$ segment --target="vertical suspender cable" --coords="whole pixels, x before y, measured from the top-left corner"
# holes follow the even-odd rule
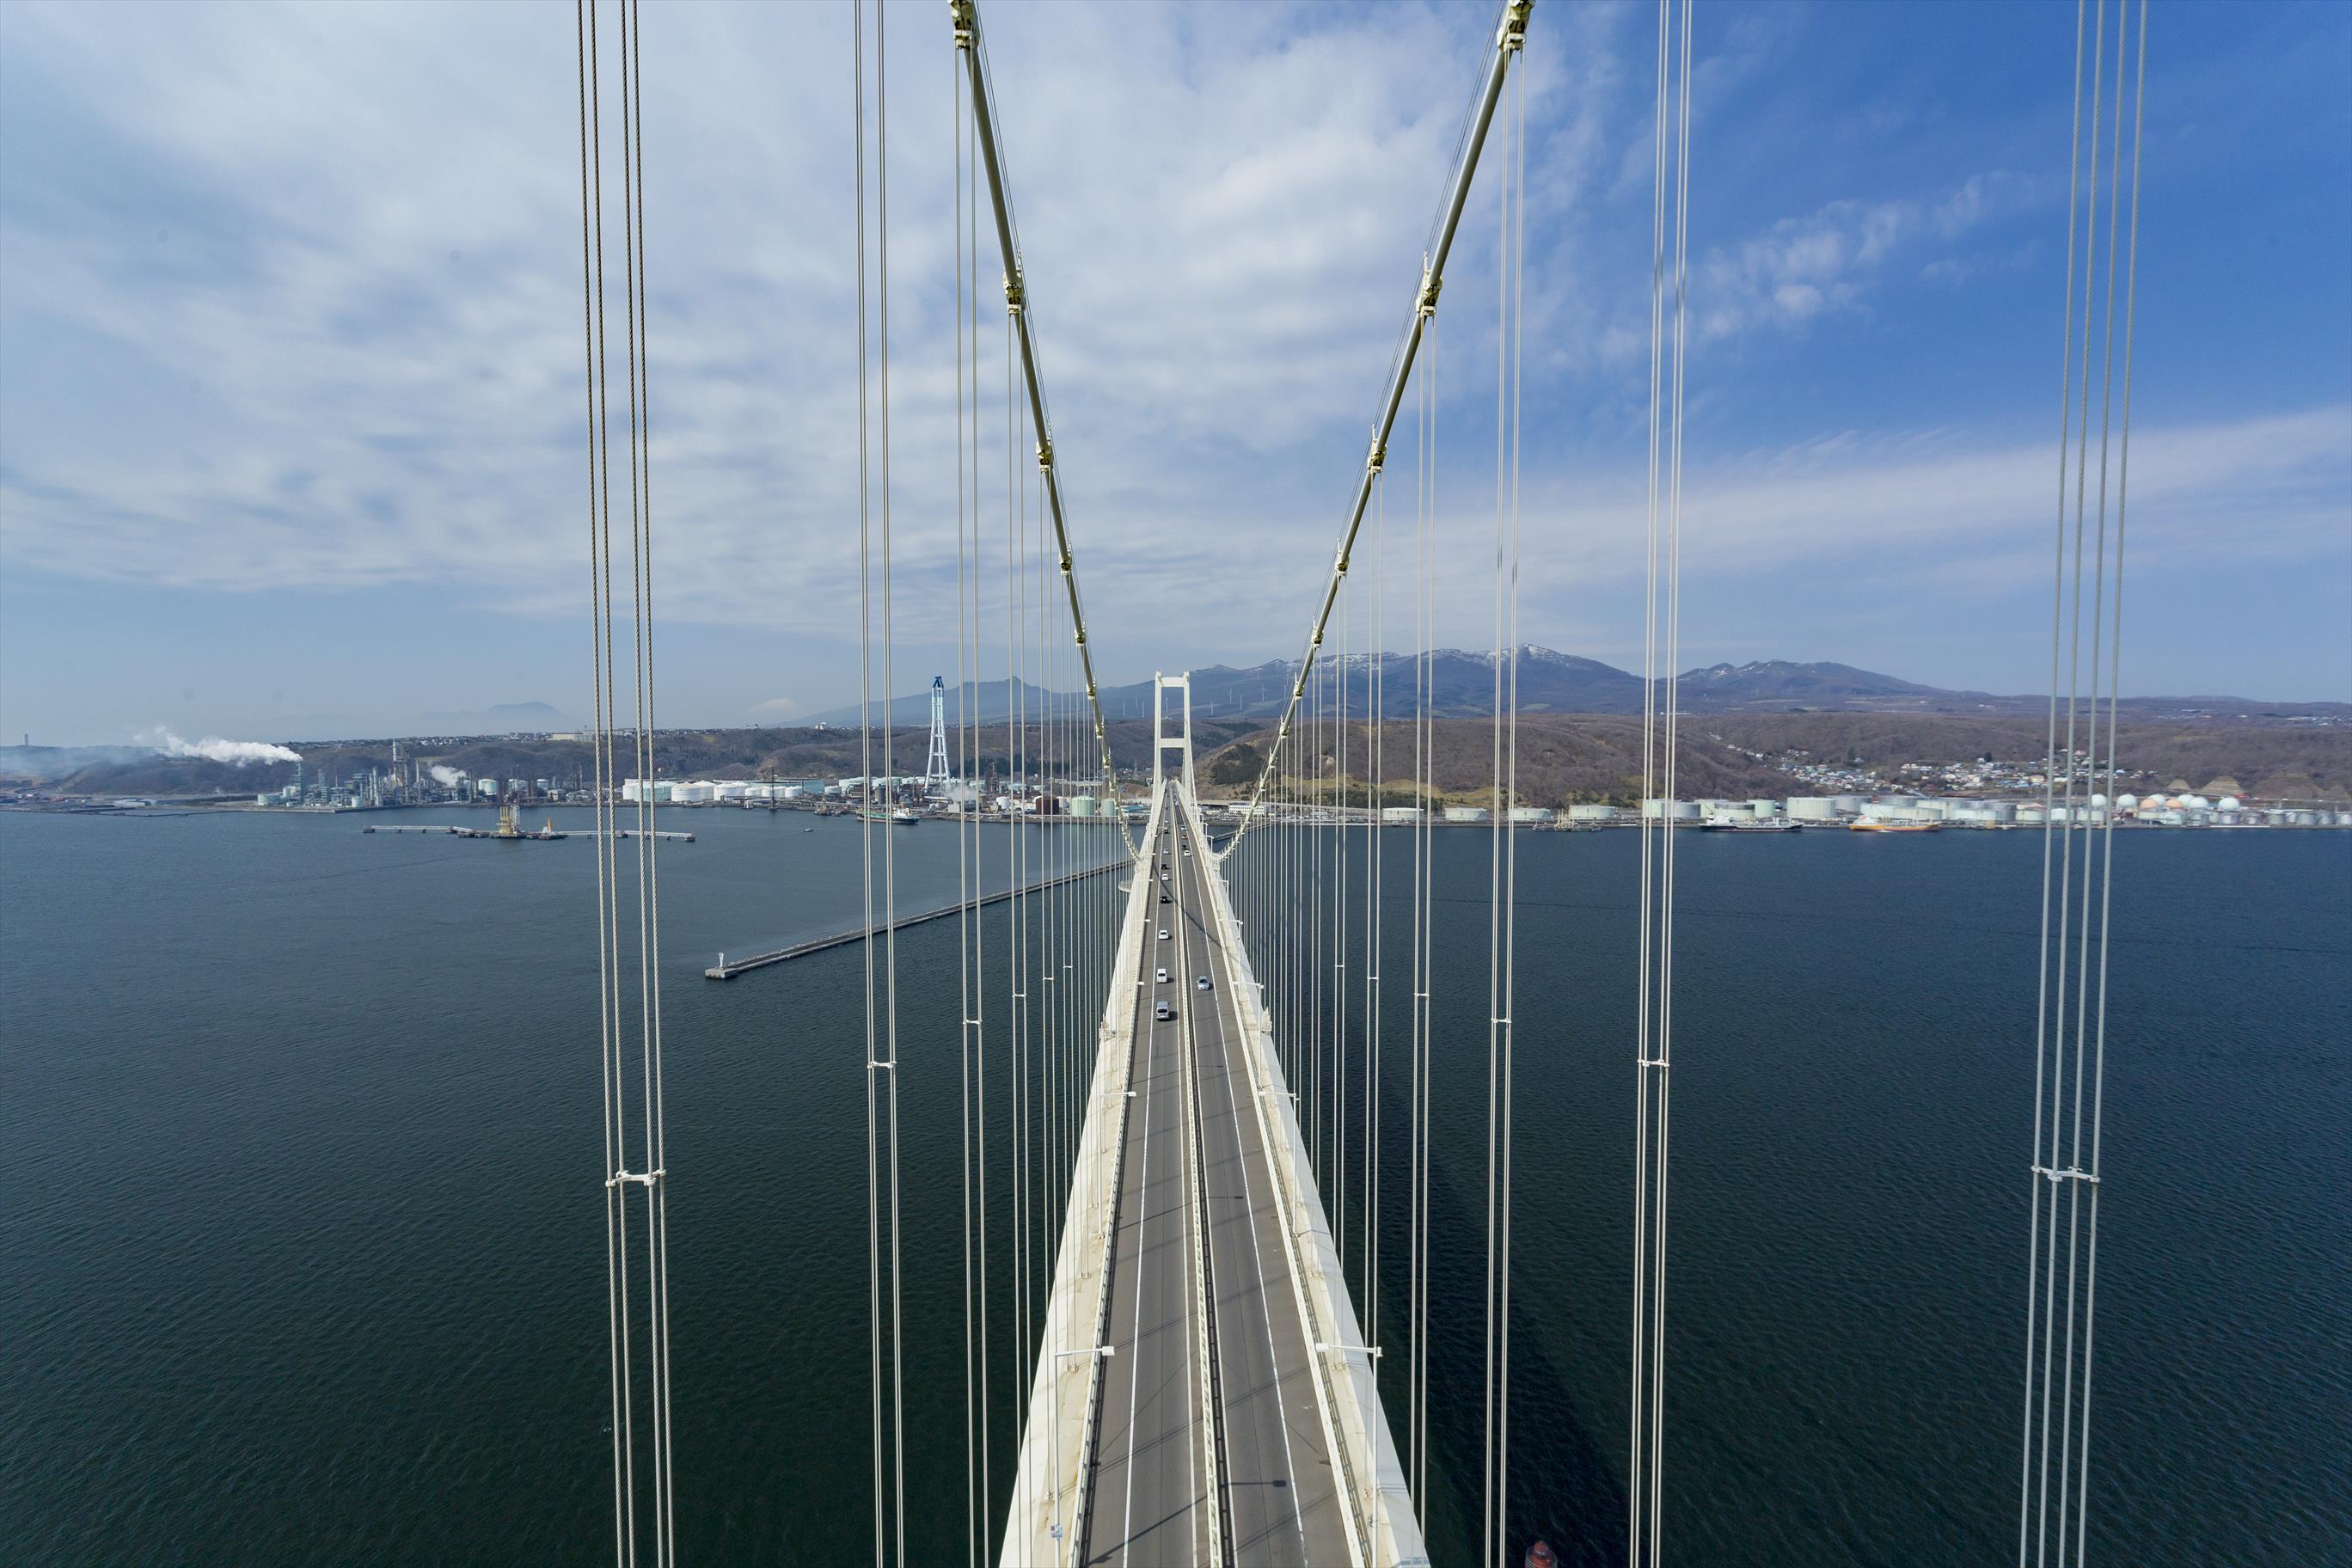
[[[668,1295],[667,1283],[666,1123],[663,1087],[659,888],[655,790],[642,791],[643,834],[639,841],[641,895],[641,987],[646,1168],[641,1184],[646,1194],[650,1392],[652,1399],[656,1562],[666,1564],[675,1559]],[[653,519],[650,469],[649,356],[644,227],[643,84],[640,6],[625,6],[622,63],[625,171],[628,191],[625,273],[628,284],[632,396],[632,489],[637,596],[635,612],[639,656],[636,698],[643,777],[653,778]]]
[[[1524,242],[1525,89],[1523,61],[1505,84],[1510,106],[1504,114],[1503,180],[1499,188],[1495,614],[1492,822],[1490,826],[1490,948],[1487,1243],[1487,1387],[1486,1392],[1487,1558],[1508,1552],[1509,1234],[1515,964],[1518,548],[1517,487],[1519,306],[1523,285],[1517,273]]]
[[[631,1334],[626,1304],[626,1205],[619,1173],[625,1169],[625,1083],[618,1007],[620,976],[618,950],[613,708],[616,700],[610,648],[612,628],[607,424],[604,409],[600,77],[594,41],[594,16],[583,0],[575,0],[575,25],[580,107],[583,284],[583,331],[589,448],[592,666],[594,690],[595,835],[599,1018],[604,1110],[604,1150],[608,1279],[608,1328],[616,1564],[635,1562],[634,1439],[628,1364]]]
[[[1679,565],[1684,385],[1686,341],[1688,146],[1690,107],[1690,5],[1684,0],[1677,17],[1671,0],[1660,0],[1655,122],[1649,479],[1645,552],[1643,769],[1637,1026],[1637,1116],[1629,1508],[1629,1564],[1655,1566],[1661,1552],[1664,1342],[1671,1041],[1675,854],[1672,806],[1676,793],[1678,748]],[[1669,145],[1675,156],[1672,360],[1665,359],[1666,179]]]
[[[634,11],[625,3],[621,14],[624,290],[635,675],[633,752],[638,775],[638,1072],[642,1085],[636,1128],[632,1129],[626,1101],[627,1047],[620,935],[618,838],[614,796],[619,705],[614,664],[608,385],[604,279],[601,75],[593,7],[575,5],[581,112],[584,310],[590,423],[590,497],[595,720],[600,1026],[605,1100],[604,1143],[608,1270],[608,1321],[613,1393],[616,1562],[632,1564],[644,1540],[659,1565],[674,1557],[670,1424],[670,1374],[661,1053],[658,884],[652,852],[651,510],[643,205],[642,74]],[[626,1193],[631,1185],[644,1187],[647,1302],[646,1368],[651,1415],[649,1520],[639,1529],[631,1361],[635,1331],[627,1280],[630,1253]],[[627,1144],[642,1134],[643,1169],[627,1170]]]
[[[895,647],[892,563],[891,426],[887,132],[887,58],[884,6],[877,0],[875,21],[877,346],[883,662],[883,772],[893,782],[885,787],[886,799],[896,800],[895,733],[890,705],[895,688]],[[892,1469],[891,1480],[894,1534],[898,1563],[907,1563],[904,1431],[904,1342],[899,1163],[899,1076],[895,859],[896,839],[886,828],[884,840],[885,983],[888,1156]]]
[[[2126,243],[2123,391],[2118,444],[2113,629],[2109,639],[2107,816],[2098,827],[2101,858],[2097,989],[2093,1039],[2090,1155],[2077,1190],[2087,1187],[2087,1234],[2084,1279],[2075,1563],[2087,1562],[2087,1491],[2090,1444],[2090,1414],[2103,1123],[2103,1101],[2112,881],[2113,827],[2116,795],[2116,731],[2119,689],[2123,583],[2134,336],[2147,8],[2147,0],[2140,0],[2134,87],[2130,226]]]
[[[958,869],[959,1015],[961,1216],[963,1268],[966,1519],[968,1568],[982,1568],[987,1543],[986,1509],[978,1468],[985,1419],[978,1404],[975,1341],[981,1311],[974,1300],[972,1063],[974,1013],[972,944],[977,934],[967,817],[959,800],[954,800]],[[963,77],[960,62],[951,59],[954,151],[954,276],[957,482],[956,784],[950,787],[961,790],[968,770],[965,726],[971,675],[965,658],[971,623],[966,602],[969,462],[966,394],[966,175]]]
[[[2122,235],[2124,99],[2134,21],[2128,0],[2117,5],[2112,134],[2101,170],[2105,5],[2092,10],[2088,203],[2083,202],[2083,9],[2078,5],[2066,303],[2064,311],[2060,495],[2053,571],[2053,679],[2044,806],[2044,846],[2028,1307],[2028,1352],[2019,1542],[2019,1563],[2082,1562],[2087,1550],[2087,1471],[2103,1100],[2123,558],[2127,470],[2147,21],[2145,0],[2138,10],[2128,237]],[[2100,302],[2097,207],[2103,177],[2108,188],[2098,482],[2095,514],[2088,515],[2092,314]],[[2108,629],[2107,489],[2114,417],[2116,279],[2118,249],[2126,250],[2121,426],[2116,457],[2112,633]],[[2075,746],[2084,626],[2084,545],[2089,544],[2091,589],[2087,746]],[[2102,652],[2107,660],[2106,795],[2090,794],[2097,781]],[[2063,803],[2057,717],[2058,668],[2068,664]],[[2077,208],[2083,209],[2080,349],[2074,326]],[[2074,915],[2073,831],[2084,827],[2079,918]],[[2073,566],[2068,570],[2066,494],[2070,464],[2074,487]],[[2059,1234],[2063,1192],[2066,1237],[2062,1262]],[[2053,862],[2058,868],[2055,916],[2051,893]],[[2078,775],[2088,801],[2075,805]]]
[[[873,1548],[877,1568],[887,1560],[885,1423],[883,1405],[879,1124],[876,1073],[878,1068],[873,868],[873,711],[871,596],[871,537],[866,255],[864,0],[852,0],[854,62],[858,465],[861,760],[860,861],[865,936],[862,942],[869,1264],[869,1391],[871,1437]]]
[[[2052,755],[2045,769],[2043,922],[2041,937],[2046,976],[2036,1022],[2050,1048],[2052,1098],[2046,1146],[2040,1138],[2042,1082],[2037,1079],[2037,1178],[2049,1184],[2047,1252],[2037,1261],[2042,1295],[2038,1436],[2029,1436],[2030,1462],[2039,1473],[2032,1483],[2036,1561],[2046,1561],[2054,1347],[2057,1342],[2057,1236],[2066,1058],[2065,1004],[2071,976],[2064,936],[2072,906],[2073,854],[2056,836],[2074,819],[2076,706],[2079,668],[2079,586],[2087,462],[2089,377],[2088,364],[2096,248],[2098,180],[2097,128],[2102,100],[2105,5],[2102,0],[2093,13],[2090,178],[2082,250],[2081,383],[2069,400],[2070,454],[2063,454],[2053,584],[2051,740],[2056,743],[2059,673],[2065,639],[2067,510],[2065,463],[2073,466],[2076,650],[2068,664],[2063,753]],[[2049,874],[2055,849],[2058,901],[2053,919]],[[2071,363],[2076,352],[2071,324],[2066,350]],[[2071,268],[2067,281],[2070,296],[2075,284]]]

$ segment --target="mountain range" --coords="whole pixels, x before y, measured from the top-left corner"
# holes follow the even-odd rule
[[[1706,666],[1684,672],[1675,679],[1675,702],[1686,713],[1878,712],[2021,716],[2047,711],[2047,694],[2014,696],[1935,688],[1839,663],[1770,660]],[[1643,678],[1603,662],[1528,644],[1517,661],[1519,712],[1637,715],[1643,710]],[[1195,718],[1270,720],[1278,716],[1294,683],[1297,661],[1271,661],[1250,668],[1210,666],[1190,672]],[[2283,703],[2214,696],[2125,698],[2119,708],[2137,718],[2242,721],[2318,715],[2352,720],[2352,704]],[[1490,650],[1441,649],[1429,656],[1430,710],[1435,717],[1471,718],[1493,712],[1496,658]],[[1331,703],[1334,671],[1344,669],[1348,711],[1364,714],[1376,680],[1387,712],[1410,711],[1417,678],[1415,655],[1390,653],[1323,661],[1317,669]],[[1003,722],[1014,700],[1035,714],[1051,693],[1029,683],[999,679],[978,684],[978,722]],[[1100,702],[1108,721],[1149,719],[1154,689],[1149,680],[1101,689]],[[897,699],[890,705],[890,722],[900,726],[929,723],[928,691]],[[862,717],[854,704],[813,716],[811,724],[857,724]],[[956,718],[957,692],[949,690],[949,718]]]

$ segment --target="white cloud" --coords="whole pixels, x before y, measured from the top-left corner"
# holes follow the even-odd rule
[[[1972,176],[1936,200],[1834,201],[1804,216],[1783,218],[1735,245],[1710,249],[1694,267],[1692,310],[1702,339],[1721,339],[1764,327],[1800,332],[1818,317],[1862,308],[1891,257],[1918,243],[1958,239],[1998,214],[2012,209],[2031,195],[2032,183],[2007,172],[1995,171]],[[1924,265],[1925,277],[1959,281],[1972,269],[1941,258]]]
[[[577,619],[586,590],[576,100],[568,7],[108,8],[0,7],[0,549],[11,567],[215,591],[425,583],[460,604]],[[989,13],[1004,136],[1086,594],[1107,659],[1181,635],[1237,659],[1292,650],[1321,577],[1486,37],[1460,8],[1000,8]],[[857,583],[846,9],[672,5],[646,14],[656,614],[854,640]],[[1647,359],[1649,47],[1640,11],[1539,7],[1530,64],[1530,258],[1529,635],[1571,643],[1596,579],[1619,584],[1638,552],[1641,395],[1619,373]],[[1692,470],[1690,570],[1700,574],[1805,560],[1901,571],[2041,526],[2053,455],[1939,429],[1898,437],[1852,430]],[[891,7],[892,527],[901,626],[944,643],[957,566],[950,54],[943,10]],[[1915,199],[1830,202],[1702,256],[1692,306],[1706,336],[1786,332],[1873,306],[1889,279],[1974,268],[1966,242],[2033,195],[2026,177],[1991,173]],[[2153,550],[2310,550],[2343,522],[2343,410],[2146,435],[2134,494]],[[1492,404],[1493,186],[1481,184],[1452,268],[1439,336],[1448,439],[1475,436]],[[1003,320],[992,235],[980,237],[982,482],[993,574],[1003,548]],[[1491,447],[1444,457],[1446,536],[1484,538]],[[1795,22],[1750,13],[1701,86],[1753,68]],[[1452,552],[1446,616],[1474,642],[1485,602],[1478,550]],[[1410,470],[1392,458],[1391,552],[1411,530]]]

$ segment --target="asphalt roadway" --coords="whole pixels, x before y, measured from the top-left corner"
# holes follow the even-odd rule
[[[1151,876],[1166,862],[1169,902],[1148,905],[1121,1188],[1113,1246],[1109,1341],[1118,1353],[1104,1364],[1081,1562],[1121,1565],[1339,1565],[1349,1561],[1337,1488],[1314,1395],[1312,1350],[1301,1330],[1273,1181],[1239,1050],[1228,1047],[1241,1034],[1229,962],[1210,921],[1200,849],[1172,808],[1168,831],[1154,849]],[[1205,1262],[1212,1298],[1213,1376],[1202,1377],[1196,1273]],[[1204,1259],[1193,1219],[1196,1192],[1203,1195],[1209,1236]],[[1205,1500],[1213,1484],[1220,1501],[1215,1541]],[[1170,1002],[1174,1017],[1161,1022],[1153,1016],[1158,1002]],[[1202,1419],[1212,1387],[1218,1393],[1212,1421]],[[1198,1139],[1198,1188],[1191,1155]]]

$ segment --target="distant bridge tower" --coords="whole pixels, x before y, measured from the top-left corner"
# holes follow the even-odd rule
[[[1181,773],[1186,795],[1193,795],[1194,779],[1192,738],[1192,707],[1189,672],[1172,678],[1155,672],[1153,704],[1154,741],[1152,768],[1153,797],[1157,798],[1163,775],[1163,755],[1171,750],[1180,752]],[[1164,693],[1171,688],[1183,690],[1181,734],[1171,735],[1164,732],[1165,718]]]
[[[948,758],[944,713],[944,692],[943,677],[935,675],[930,692],[930,720],[929,757],[925,784],[926,794],[933,795],[942,795],[948,793],[953,783]]]

